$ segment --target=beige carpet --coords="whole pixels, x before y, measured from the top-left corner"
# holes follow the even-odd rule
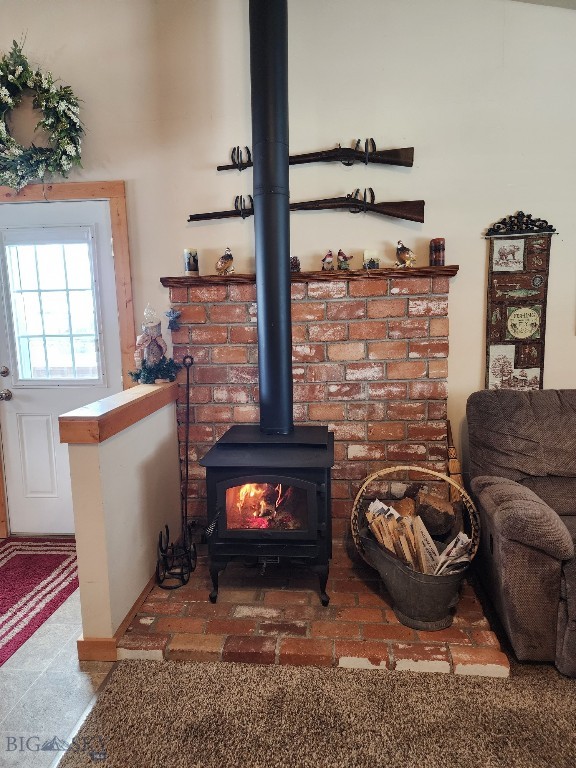
[[[510,680],[435,674],[208,663],[121,661],[75,741],[78,752],[67,752],[59,768],[102,765],[108,768],[245,768],[355,768],[377,766],[392,768],[539,768],[574,768],[576,761],[576,681],[563,678],[551,667],[514,666]],[[103,748],[108,756],[100,761],[86,750]]]

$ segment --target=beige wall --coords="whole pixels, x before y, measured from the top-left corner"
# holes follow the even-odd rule
[[[292,252],[300,257],[304,269],[316,268],[327,248],[355,253],[355,267],[364,248],[378,249],[385,263],[392,263],[396,240],[403,239],[425,265],[430,237],[445,236],[448,262],[461,265],[450,294],[451,333],[449,408],[455,431],[459,432],[468,393],[483,386],[487,245],[481,235],[489,224],[520,209],[551,221],[560,234],[553,239],[546,349],[545,387],[572,387],[576,385],[574,188],[576,176],[576,13],[565,9],[497,0],[289,0],[291,152],[304,152],[373,135],[379,147],[415,146],[413,169],[308,165],[291,170],[291,195],[294,200],[345,194],[355,187],[373,186],[378,199],[426,199],[426,222],[422,225],[343,213],[301,213],[291,216]],[[235,194],[251,192],[251,172],[218,174],[214,166],[224,162],[233,144],[250,144],[247,0],[0,0],[0,50],[7,51],[13,38],[26,38],[25,51],[30,59],[70,84],[84,103],[82,117],[87,127],[82,168],[70,180],[126,179],[137,323],[148,300],[164,312],[169,294],[159,284],[159,276],[180,274],[182,248],[196,247],[207,272],[226,245],[232,248],[238,272],[252,269],[252,222],[232,221],[187,225],[187,214],[231,207]]]

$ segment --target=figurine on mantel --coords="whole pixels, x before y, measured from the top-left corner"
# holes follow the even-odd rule
[[[349,256],[340,249],[337,255],[337,259],[338,269],[343,270],[350,270],[349,262],[354,256]]]
[[[221,276],[230,274],[234,273],[233,256],[229,247],[227,247],[224,254],[219,258],[215,265],[217,274]]]
[[[333,254],[330,249],[323,258],[322,261],[322,271],[330,271],[334,270],[333,260]]]
[[[196,250],[188,249],[184,249],[183,253],[184,267],[184,271],[186,275],[193,275],[198,276],[199,272],[198,263],[198,255]]]
[[[395,266],[400,267],[413,267],[415,263],[416,259],[415,255],[409,248],[404,245],[402,241],[398,241],[398,245],[396,251],[396,256],[397,258]]]
[[[300,272],[301,270],[301,266],[300,262],[299,257],[295,256],[290,256],[290,271],[293,272]]]

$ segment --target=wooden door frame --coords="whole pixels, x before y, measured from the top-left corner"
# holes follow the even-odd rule
[[[0,203],[10,203],[103,200],[108,201],[110,216],[120,339],[123,389],[134,385],[127,372],[134,368],[135,334],[126,205],[125,188],[124,181],[106,181],[104,182],[72,182],[48,184],[30,184],[18,192],[8,187],[0,186]],[[8,536],[7,504],[6,502],[2,451],[0,442],[0,539]]]

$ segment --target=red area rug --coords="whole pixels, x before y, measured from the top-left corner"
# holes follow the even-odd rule
[[[71,539],[35,538],[10,538],[0,542],[0,666],[27,640],[78,587],[75,541]]]

